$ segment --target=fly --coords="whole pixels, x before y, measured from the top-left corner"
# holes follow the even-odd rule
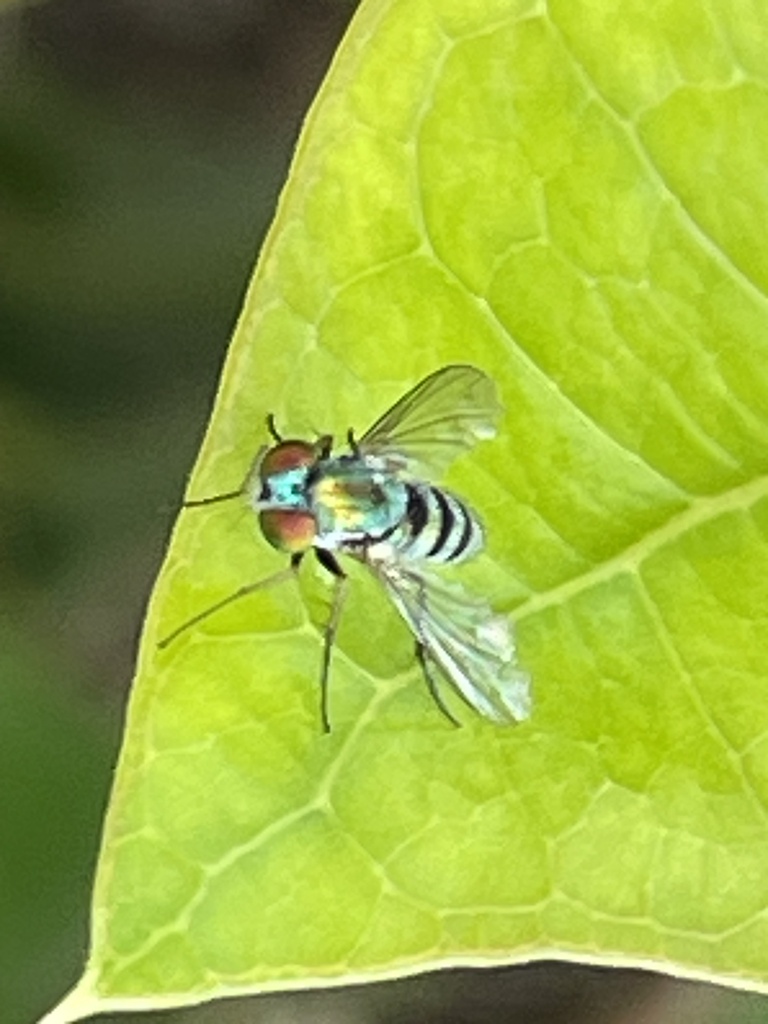
[[[440,566],[464,562],[484,547],[484,532],[479,518],[463,499],[429,481],[479,440],[493,436],[495,422],[501,410],[492,380],[471,365],[448,365],[423,379],[357,439],[351,429],[347,433],[348,452],[335,455],[330,434],[311,441],[281,437],[270,414],[266,423],[274,444],[260,449],[252,471],[240,490],[186,503],[187,508],[245,496],[258,516],[264,537],[274,548],[290,555],[289,565],[271,576],[246,585],[180,625],[158,644],[162,648],[203,619],[246,595],[295,577],[301,562],[310,549],[335,581],[331,610],[325,629],[321,682],[321,718],[324,731],[329,732],[328,686],[331,656],[346,593],[347,576],[337,556],[344,555],[363,563],[377,578],[416,639],[416,653],[431,695],[442,712],[455,724],[460,724],[443,700],[435,674],[435,668],[469,706],[495,723],[510,723],[528,718],[530,711],[529,676],[518,666],[514,641],[507,618],[495,614],[482,598],[440,577]]]

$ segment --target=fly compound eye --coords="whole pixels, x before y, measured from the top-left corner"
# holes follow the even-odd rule
[[[262,481],[266,481],[270,477],[291,470],[313,465],[317,460],[317,453],[313,444],[298,440],[288,440],[280,443],[267,451],[259,467],[259,474]]]
[[[313,545],[317,532],[317,526],[314,516],[310,513],[298,510],[265,510],[260,513],[260,525],[266,540],[276,549],[293,554],[305,552]]]

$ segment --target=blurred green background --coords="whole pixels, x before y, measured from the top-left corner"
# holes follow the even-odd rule
[[[226,346],[302,120],[355,6],[348,0],[53,0],[44,4],[4,6],[0,15],[0,1024],[30,1024],[75,982],[86,952],[90,886],[143,611],[211,404]],[[353,989],[225,1002],[184,1011],[113,1018],[124,1022],[357,1021],[481,1022],[496,1021],[628,1024],[768,1021],[768,1000],[646,974],[555,963],[501,971],[460,971]]]

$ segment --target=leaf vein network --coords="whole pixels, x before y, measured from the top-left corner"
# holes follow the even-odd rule
[[[694,237],[731,279],[740,284],[744,290],[761,301],[762,305],[768,305],[768,296],[733,260],[717,239],[703,226],[681,196],[670,185],[644,143],[635,122],[623,114],[601,89],[569,42],[566,35],[549,10],[549,20],[583,85],[611,118],[624,132],[636,156],[652,180],[656,182],[677,206]]]
[[[635,573],[646,559],[655,554],[666,545],[699,526],[735,510],[744,511],[768,496],[768,476],[760,476],[753,480],[724,492],[695,499],[681,511],[674,514],[664,523],[609,559],[599,563],[588,571],[548,590],[540,592],[519,605],[515,614],[518,622],[553,607],[560,606],[577,595],[624,573]]]

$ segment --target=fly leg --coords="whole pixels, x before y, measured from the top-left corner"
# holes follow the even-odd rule
[[[323,731],[327,733],[331,732],[329,709],[329,686],[330,666],[332,650],[339,625],[348,582],[348,577],[332,553],[326,549],[314,548],[316,556],[320,563],[334,578],[334,588],[331,612],[324,631],[324,646],[321,679],[321,718]]]
[[[430,660],[428,646],[424,639],[420,623],[416,623],[419,627],[417,636],[415,653],[422,670],[428,689],[436,705],[446,718],[456,727],[461,727],[461,723],[453,714],[445,703],[442,697],[432,670],[432,664]],[[419,610],[426,612],[426,592],[422,582],[420,588]]]
[[[354,435],[353,428],[350,427],[347,432],[347,439],[348,445],[354,457],[358,458],[362,458],[360,447]]]
[[[157,647],[163,650],[180,635],[218,611],[251,593],[277,585],[291,578],[295,578],[303,553],[293,554],[288,567],[257,582],[244,585],[226,597],[205,609],[187,620],[158,642]]]
[[[444,702],[433,674],[431,664],[429,657],[428,650],[423,642],[417,639],[415,650],[416,656],[421,668],[430,693],[432,697],[439,709],[448,720],[456,727],[461,727],[462,723],[456,718]]]

